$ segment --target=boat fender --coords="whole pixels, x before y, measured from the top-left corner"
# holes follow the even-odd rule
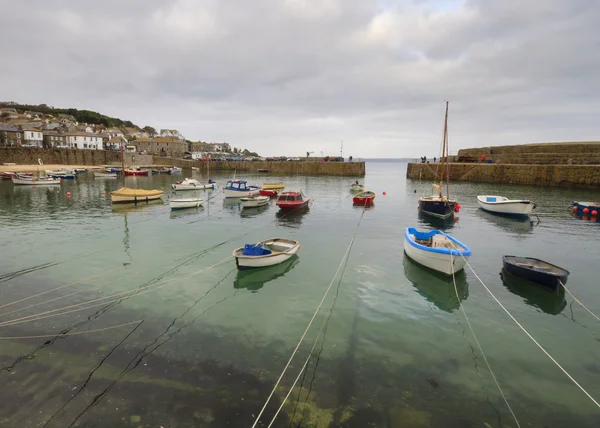
[[[578,211],[578,207],[577,206],[573,206],[572,209],[573,212],[577,212]]]
[[[460,212],[461,207],[459,203],[456,203],[455,206],[455,212],[458,213]]]
[[[598,212],[597,210],[593,210],[591,213],[591,215],[595,217],[596,216],[598,216]]]
[[[583,213],[589,214],[588,213],[590,212],[589,207],[588,209],[587,207],[583,209]]]

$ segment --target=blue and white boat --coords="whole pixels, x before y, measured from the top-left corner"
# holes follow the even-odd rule
[[[260,187],[252,185],[249,186],[245,180],[233,179],[227,182],[226,186],[223,190],[225,198],[236,198],[247,197],[259,192],[260,191]]]
[[[580,216],[590,216],[594,217],[594,211],[598,216],[600,213],[600,202],[579,202],[575,201],[571,204],[573,212]]]
[[[404,248],[406,255],[416,262],[426,267],[446,275],[451,275],[463,269],[469,256],[471,255],[471,249],[465,244],[453,237],[445,233],[438,230],[434,230],[425,232],[419,231],[414,228],[407,228],[405,234]]]

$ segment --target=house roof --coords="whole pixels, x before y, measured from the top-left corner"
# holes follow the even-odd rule
[[[15,132],[21,132],[21,130],[9,124],[6,124],[0,123],[0,131]]]

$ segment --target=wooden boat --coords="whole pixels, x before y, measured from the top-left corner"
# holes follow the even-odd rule
[[[15,185],[57,185],[61,183],[61,178],[43,177],[13,177],[12,180]]]
[[[364,190],[364,186],[363,185],[356,182],[351,185],[350,190],[353,193],[361,192]]]
[[[373,191],[367,190],[368,191],[363,191],[358,193],[354,195],[353,199],[353,203],[356,205],[370,206],[373,202],[376,195]]]
[[[4,172],[0,172],[0,178],[3,179],[9,180],[12,178],[17,176],[18,175],[14,172],[11,172],[8,171]]]
[[[298,252],[300,245],[299,241],[291,240],[283,238],[272,238],[267,240],[258,242],[257,244],[247,244],[243,247],[233,251],[233,255],[236,259],[236,266],[241,270],[251,268],[257,268],[275,265],[283,262],[289,259]]]
[[[301,192],[282,192],[278,197],[276,204],[281,210],[293,210],[306,207],[310,203],[310,198],[305,197]]]
[[[269,190],[277,190],[282,189],[285,187],[283,182],[272,182],[270,183],[264,183],[262,187],[262,189]]]
[[[171,210],[187,208],[191,208],[198,207],[204,202],[202,198],[182,198],[180,199],[170,199],[169,203]]]
[[[93,174],[95,178],[117,178],[117,174],[115,173],[111,173],[95,171],[94,170]]]
[[[418,263],[424,266],[447,275],[451,275],[463,269],[466,263],[466,259],[471,255],[471,251],[469,247],[455,238],[445,233],[438,230],[434,230],[427,232],[422,232],[412,228],[406,228],[405,235],[404,248],[406,255]]]
[[[263,173],[267,173],[270,171],[267,169],[262,168],[257,170],[259,171],[257,172]]]
[[[270,197],[266,196],[252,196],[250,197],[245,197],[240,199],[242,203],[243,208],[253,208],[263,206],[268,204],[270,200]]]
[[[164,192],[165,191],[159,190],[154,190],[136,189],[123,187],[115,191],[111,192],[111,199],[113,203],[130,203],[147,202],[153,200],[160,199]]]
[[[571,205],[573,212],[578,215],[583,216],[590,216],[595,217],[600,214],[600,202],[580,202],[574,201]]]
[[[155,174],[168,173],[166,174],[170,173],[170,170],[166,168],[159,168],[157,169],[152,169],[152,173]]]
[[[214,191],[215,186],[215,182],[210,182],[206,184],[202,183],[195,179],[189,178],[185,178],[184,180],[176,182],[177,183],[172,184],[172,188],[177,191],[188,190],[200,190],[213,189]]]
[[[250,196],[254,193],[258,193],[261,189],[257,186],[251,185],[249,186],[245,180],[233,179],[227,182],[226,186],[223,191],[225,198],[238,198]]]
[[[431,196],[424,196],[420,198],[418,203],[420,212],[425,214],[444,219],[453,216],[457,205],[457,201],[449,198],[449,175],[448,166],[446,161],[448,157],[448,131],[447,127],[448,119],[448,102],[446,102],[446,107],[444,125],[443,143],[441,160],[440,177],[440,183],[432,185],[433,193]],[[446,197],[442,193],[442,187],[445,178],[446,180]]]
[[[142,170],[138,168],[134,169],[124,169],[124,174],[128,176],[147,176],[149,175],[149,171],[147,170]]]
[[[76,173],[84,173],[88,171],[87,169],[83,168],[74,168],[73,172],[74,171]]]
[[[567,270],[539,259],[506,255],[502,257],[504,270],[512,274],[547,287],[555,291],[561,284],[566,284],[570,272]]]
[[[262,196],[267,196],[272,198],[278,196],[278,192],[275,190],[268,190],[262,189],[258,193]]]
[[[528,200],[511,200],[503,196],[489,195],[479,195],[477,197],[480,207],[484,210],[497,214],[512,216],[528,216],[535,207],[535,204]]]

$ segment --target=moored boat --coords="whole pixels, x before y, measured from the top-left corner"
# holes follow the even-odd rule
[[[269,183],[264,183],[262,187],[262,189],[269,190],[277,190],[282,189],[285,187],[283,182],[271,182]]]
[[[273,198],[278,196],[278,192],[275,190],[271,190],[261,189],[258,193],[262,196],[267,196]]]
[[[136,189],[123,187],[115,191],[111,192],[111,199],[113,203],[130,203],[147,202],[153,200],[160,199],[164,192],[165,191],[159,190],[154,190]]]
[[[305,207],[309,204],[311,198],[307,198],[302,192],[282,192],[278,197],[276,204],[281,210],[293,210]]]
[[[411,259],[424,266],[447,275],[451,275],[463,269],[469,256],[471,255],[471,251],[469,247],[455,238],[445,233],[438,230],[434,230],[427,232],[418,231],[414,228],[406,228],[405,235],[404,248],[405,252]]]
[[[12,178],[17,176],[17,173],[8,171],[4,172],[0,172],[0,178],[3,179],[9,180]]]
[[[351,184],[350,190],[352,193],[356,193],[361,192],[364,190],[364,186],[363,185],[358,183],[358,181],[354,182],[356,183]]]
[[[172,167],[168,169],[171,174],[174,174],[182,172],[182,168],[178,167]]]
[[[257,170],[259,171],[257,172],[263,173],[267,173],[270,171],[267,169],[262,168]]]
[[[249,197],[245,197],[240,199],[242,203],[243,208],[253,208],[263,206],[268,204],[270,200],[270,197],[266,196],[251,196]]]
[[[170,199],[169,203],[171,210],[177,209],[190,208],[199,207],[204,201],[200,198],[181,198],[179,199]]]
[[[111,167],[107,167],[105,170],[105,172],[110,173],[122,173],[122,169]]]
[[[93,174],[95,178],[117,178],[117,173],[108,173],[106,172],[94,171]]]
[[[15,185],[57,185],[61,183],[61,178],[43,177],[13,177],[12,180]]]
[[[502,256],[503,268],[508,272],[512,274],[547,287],[555,291],[561,284],[566,284],[570,272],[567,270],[539,259],[506,255]]]
[[[126,169],[124,170],[124,174],[128,176],[147,176],[149,175],[149,171],[147,170],[141,170],[140,168],[136,168],[134,169]]]
[[[257,268],[275,265],[286,261],[298,252],[300,245],[299,241],[282,238],[272,238],[267,240],[258,242],[257,244],[247,244],[243,247],[232,251],[235,258],[237,267],[241,270],[251,268]]]
[[[353,203],[356,205],[360,205],[369,206],[373,203],[375,196],[375,192],[368,190],[367,191],[363,191],[358,193],[354,195],[353,199]]]
[[[584,216],[588,216],[595,217],[600,214],[600,201],[596,202],[580,202],[574,201],[571,205],[573,212],[579,215]]]
[[[154,174],[158,174],[165,173],[167,174],[170,173],[170,170],[166,168],[160,168],[156,169],[152,169],[152,173]]]
[[[491,195],[478,195],[477,199],[480,206],[483,210],[497,214],[512,216],[528,216],[535,207],[534,203],[526,199],[520,200],[511,200],[503,196]]]
[[[214,191],[215,186],[215,182],[202,183],[195,179],[189,178],[185,178],[184,180],[176,182],[177,183],[172,184],[172,188],[179,191],[184,190],[200,190],[213,189]]]
[[[225,198],[238,198],[250,196],[254,193],[258,193],[261,189],[257,186],[247,184],[247,181],[238,179],[232,179],[227,182],[226,186],[223,191]]]

